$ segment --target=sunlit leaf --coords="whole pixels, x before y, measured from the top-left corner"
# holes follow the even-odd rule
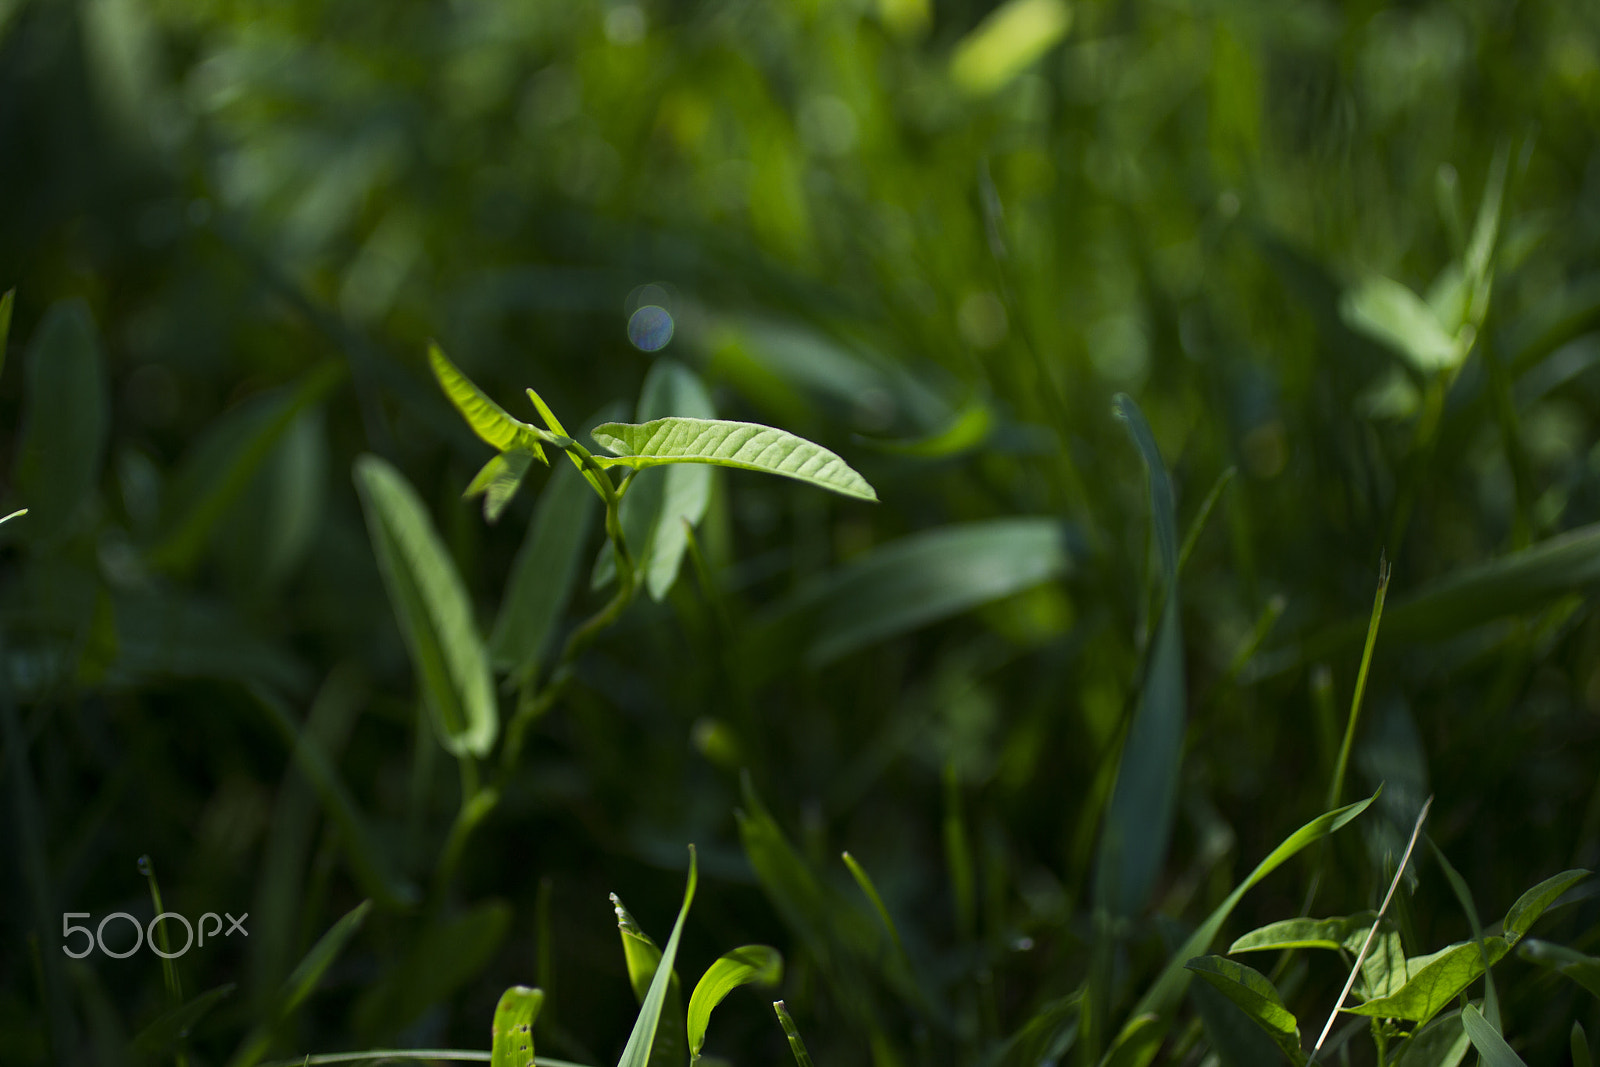
[[[782,976],[782,959],[777,950],[763,945],[746,945],[725,954],[710,966],[697,984],[691,996],[687,1012],[687,1032],[691,1057],[698,1059],[712,1011],[734,989],[747,983],[770,987],[777,985]]]
[[[497,521],[515,494],[535,457],[533,453],[523,448],[514,448],[493,456],[476,475],[463,494],[463,498],[484,495],[483,509],[485,520],[492,524]]]
[[[1306,1057],[1301,1048],[1297,1019],[1286,1008],[1277,990],[1267,978],[1252,968],[1221,957],[1207,955],[1189,960],[1185,966],[1208,982],[1237,1006],[1271,1038],[1295,1064],[1304,1063]]]
[[[1377,913],[1369,911],[1352,916],[1321,919],[1301,918],[1284,920],[1266,925],[1241,936],[1228,949],[1229,954],[1256,951],[1316,948],[1336,950],[1342,948],[1356,953]]]
[[[502,452],[517,448],[528,450],[542,462],[547,462],[540,443],[542,433],[530,425],[512,417],[459,370],[446,356],[437,344],[429,344],[429,361],[439,385],[475,433],[483,440]]]
[[[1388,346],[1409,360],[1418,370],[1428,373],[1455,368],[1466,356],[1466,346],[1441,325],[1432,308],[1419,296],[1401,283],[1380,275],[1371,275],[1346,293],[1340,305],[1341,313],[1351,327]]]
[[[535,1049],[532,1029],[542,1008],[545,997],[541,990],[514,985],[503,993],[497,1005],[492,1024],[491,1067],[535,1067]]]
[[[640,469],[671,463],[702,463],[781,475],[852,497],[876,501],[876,493],[862,477],[831,451],[783,430],[751,423],[671,417],[640,424],[606,423],[590,431],[596,442],[616,455],[603,462]]]
[[[1546,879],[1523,894],[1507,912],[1503,924],[1505,940],[1514,945],[1550,906],[1569,888],[1590,875],[1590,871],[1583,869],[1571,869]]]
[[[1502,937],[1487,937],[1482,946],[1472,942],[1456,944],[1432,954],[1408,958],[1404,965],[1409,977],[1396,992],[1344,1007],[1345,1011],[1361,1015],[1412,1020],[1424,1024],[1446,1006],[1484,972],[1485,956],[1491,966],[1503,958],[1510,947]]]
[[[673,967],[684,923],[694,895],[697,881],[697,865],[693,846],[690,846],[690,868],[683,903],[626,1045],[618,1062],[618,1067],[646,1067],[651,1061],[651,1053],[673,971]]]
[[[452,754],[484,755],[494,742],[498,729],[498,716],[486,652],[475,627],[466,591],[418,496],[401,474],[383,459],[366,454],[356,461],[356,478],[379,567],[441,741]]]
[[[974,29],[958,42],[951,60],[951,77],[960,87],[974,94],[990,93],[1004,86],[1061,40],[1071,25],[1073,11],[1063,0],[1008,0],[993,11]]]

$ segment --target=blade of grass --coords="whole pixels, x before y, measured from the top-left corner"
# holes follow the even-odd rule
[[[1484,1011],[1485,1018],[1498,1029],[1501,1025],[1497,993],[1490,969],[1493,963],[1486,947],[1480,920],[1470,888],[1430,836],[1426,836],[1425,840],[1442,869],[1468,920],[1474,942],[1479,948],[1483,963],[1485,986]]]
[[[903,956],[905,951],[902,940],[882,898],[873,881],[865,870],[848,850],[841,853],[843,861],[863,893],[873,906],[891,937],[898,952]]]
[[[697,882],[697,866],[694,845],[689,845],[690,867],[683,903],[627,1043],[618,1062],[618,1067],[645,1067],[650,1061],[650,1054],[673,972],[673,965],[687,914],[692,903]]]
[[[1400,882],[1425,820],[1429,812],[1433,799],[1431,795],[1425,802],[1417,818],[1410,840],[1374,922],[1357,956],[1345,985],[1313,1049],[1308,1063],[1314,1063],[1347,997],[1375,936],[1381,925],[1384,914]]]
[[[1370,618],[1345,732],[1336,762],[1326,805],[1331,808],[1339,804],[1357,725],[1390,577],[1390,569],[1385,556],[1380,556],[1378,585]]]
[[[1469,1004],[1462,1010],[1462,1021],[1465,1031],[1482,1058],[1483,1067],[1527,1067],[1526,1063],[1514,1052],[1495,1026],[1485,1019],[1475,1006]]]
[[[173,1008],[181,1005],[184,1000],[182,985],[171,952],[166,923],[156,925],[155,937],[159,943],[164,984]],[[146,877],[153,902],[155,916],[163,915],[165,911],[152,859],[147,855],[141,855],[137,861],[138,870]],[[177,1058],[180,1066],[186,1062],[186,1057],[180,1052]]]
[[[787,1010],[783,1000],[773,1001],[773,1007],[787,1038],[793,1056],[798,1067],[815,1067],[796,1025]]]

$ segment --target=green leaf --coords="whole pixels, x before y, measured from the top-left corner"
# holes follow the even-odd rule
[[[1430,837],[1428,844],[1444,872],[1468,920],[1474,943],[1483,946],[1483,931],[1474,899],[1469,887],[1464,879]],[[1497,1028],[1501,1025],[1496,986],[1486,958],[1485,963],[1485,983],[1484,1010],[1485,1017]],[[1507,936],[1508,943],[1515,944],[1516,938]]]
[[[813,1067],[813,1063],[796,1025],[787,1010],[783,1000],[773,1002],[774,1010],[785,1033],[793,1057],[798,1067]]]
[[[1119,1033],[1101,1062],[1101,1067],[1145,1067],[1152,1062],[1159,1051],[1165,1034],[1165,1028],[1158,1016],[1152,1013],[1140,1013],[1131,1018]]]
[[[619,508],[624,535],[653,600],[663,601],[676,580],[689,543],[685,522],[698,526],[709,504],[714,471],[703,464],[678,464],[630,484]],[[687,368],[673,360],[659,359],[652,366],[641,391],[636,417],[642,422],[673,415],[709,419],[716,416],[712,400],[701,380]],[[615,579],[615,556],[608,545],[598,558],[593,583],[597,588]]]
[[[818,667],[875,643],[957,615],[1062,576],[1072,568],[1061,523],[1049,518],[1011,518],[968,523],[936,528],[893,541],[841,566],[798,594],[776,617],[815,619],[815,635],[807,651],[808,663]]]
[[[1458,1067],[1471,1047],[1470,1040],[1465,1033],[1461,1021],[1461,1012],[1457,1010],[1439,1015],[1426,1026],[1418,1029],[1402,1043],[1394,1061],[1395,1067]]]
[[[512,417],[459,370],[446,356],[437,344],[429,344],[429,361],[439,385],[475,433],[484,441],[502,452],[517,448],[525,449],[535,455],[541,462],[548,463],[540,443],[547,435],[534,427]]]
[[[1148,423],[1135,402],[1123,393],[1115,398],[1115,412],[1126,426],[1145,463],[1148,475],[1152,525],[1159,562],[1163,605],[1149,655],[1143,689],[1122,746],[1115,783],[1102,823],[1095,884],[1095,904],[1116,916],[1129,917],[1144,905],[1166,859],[1176,803],[1186,722],[1186,692],[1178,582],[1178,545],[1171,483]]]
[[[570,601],[586,541],[600,503],[574,468],[557,466],[540,495],[533,518],[515,560],[488,645],[494,667],[520,680],[532,678]]]
[[[1462,1009],[1462,1019],[1464,1030],[1479,1053],[1484,1067],[1527,1067],[1526,1063],[1514,1052],[1495,1027],[1490,1024],[1474,1006],[1469,1004]]]
[[[478,473],[463,493],[463,498],[469,499],[480,494],[484,496],[483,513],[487,522],[495,524],[514,496],[535,457],[533,453],[523,448],[514,448],[492,457]]]
[[[1481,946],[1473,942],[1458,943],[1434,953],[1407,959],[1404,967],[1409,977],[1398,990],[1388,995],[1378,996],[1356,1005],[1347,1005],[1343,1010],[1358,1015],[1412,1020],[1420,1024],[1425,1023],[1446,1006],[1485,971],[1485,958],[1491,966],[1505,956],[1510,947],[1502,937],[1488,937]]]
[[[639,424],[607,423],[596,427],[590,435],[618,458],[602,459],[603,464],[641,469],[671,463],[700,463],[758,471],[788,477],[851,497],[876,501],[877,497],[871,486],[839,457],[823,447],[782,430],[753,423],[670,417]]]
[[[1316,948],[1337,950],[1343,948],[1356,953],[1377,914],[1369,911],[1348,917],[1333,917],[1324,919],[1296,918],[1268,924],[1241,936],[1227,950],[1229,954],[1257,951]]]
[[[484,756],[493,744],[498,730],[498,716],[486,652],[476,630],[465,588],[417,495],[402,475],[383,459],[366,454],[356,460],[355,471],[370,534],[381,573],[441,742],[451,754]]]
[[[1367,955],[1362,962],[1359,991],[1365,1000],[1390,996],[1399,992],[1406,984],[1414,972],[1404,952],[1403,944],[1398,932],[1391,928],[1382,930],[1374,936]],[[1354,951],[1359,953],[1361,942],[1357,941]],[[1367,932],[1363,930],[1360,937],[1364,942]]]
[[[651,1051],[667,994],[683,926],[693,898],[697,882],[697,866],[694,847],[690,845],[690,868],[682,906],[627,1043],[618,1062],[618,1067],[646,1067],[651,1061]]]
[[[535,1053],[532,1029],[543,1005],[545,995],[541,990],[520,986],[514,986],[505,990],[497,1005],[491,1029],[492,1038],[491,1067],[535,1067]]]
[[[1589,956],[1568,947],[1535,939],[1527,939],[1518,946],[1519,955],[1525,959],[1557,971],[1580,985],[1600,999],[1600,957]]]
[[[131,1050],[139,1060],[155,1060],[169,1056],[202,1018],[221,1001],[233,993],[236,985],[229,983],[208,991],[160,1015],[134,1038],[131,1044]]]
[[[1524,893],[1507,912],[1503,925],[1505,939],[1514,946],[1539,917],[1569,888],[1592,873],[1584,869],[1571,869],[1550,877]]]
[[[957,42],[949,64],[953,82],[971,95],[987,95],[1005,86],[1057,44],[1065,35],[1072,22],[1072,8],[1062,0],[1008,0],[991,11],[981,23]]]
[[[692,1060],[698,1060],[712,1011],[733,989],[746,984],[756,984],[769,987],[776,986],[782,978],[782,958],[776,949],[762,945],[747,945],[736,949],[722,956],[707,969],[691,995],[686,1017],[688,1040]]]
[[[342,365],[325,364],[306,374],[295,386],[271,390],[250,398],[215,422],[186,457],[174,480],[174,517],[148,554],[154,566],[179,571],[187,569],[211,540],[220,521],[229,513],[303,413],[320,403],[345,376]]]
[[[1200,925],[1173,955],[1157,980],[1149,986],[1132,1013],[1136,1016],[1148,1013],[1169,1014],[1181,999],[1190,976],[1183,966],[1189,959],[1207,952],[1218,931],[1246,892],[1278,867],[1307,846],[1337,831],[1364,812],[1376,798],[1375,794],[1363,800],[1325,813],[1307,823],[1288,837],[1259,864]]]
[[[1371,275],[1345,294],[1340,303],[1341,314],[1350,327],[1386,345],[1407,359],[1424,374],[1457,368],[1466,356],[1466,347],[1461,336],[1452,336],[1439,321],[1431,307],[1413,291],[1400,283],[1380,275]]]
[[[1593,1067],[1593,1061],[1587,1041],[1585,1032],[1580,1022],[1574,1021],[1570,1036],[1570,1045],[1573,1063],[1573,1067]]]
[[[1270,1037],[1294,1064],[1305,1063],[1306,1057],[1301,1047],[1297,1019],[1285,1006],[1277,990],[1267,978],[1252,968],[1223,957],[1209,955],[1193,958],[1185,964],[1186,968],[1198,974],[1237,1006]]]
[[[53,304],[38,328],[26,352],[24,398],[20,436],[16,447],[15,488],[21,502],[30,509],[30,522],[21,525],[24,537],[47,544],[64,532],[96,490],[109,430],[109,399],[104,356],[90,310],[80,299]]]

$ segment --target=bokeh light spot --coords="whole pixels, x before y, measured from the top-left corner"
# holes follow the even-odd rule
[[[672,316],[665,308],[652,304],[639,307],[630,317],[627,329],[629,340],[638,349],[648,352],[658,352],[669,343],[673,335],[674,323]]]

